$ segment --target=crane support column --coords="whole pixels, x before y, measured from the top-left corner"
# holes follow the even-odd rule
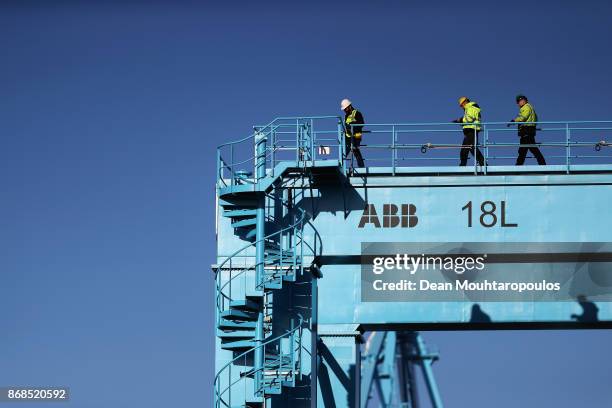
[[[434,376],[431,366],[433,361],[428,356],[425,344],[419,333],[415,333],[415,343],[423,372],[423,374],[430,397],[433,408],[443,408],[443,404],[441,398]]]

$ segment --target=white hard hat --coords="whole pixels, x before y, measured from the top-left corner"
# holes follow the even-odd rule
[[[353,103],[348,99],[343,99],[341,102],[341,110],[344,110],[349,106]]]

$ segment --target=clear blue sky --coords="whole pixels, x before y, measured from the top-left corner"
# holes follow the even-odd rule
[[[284,114],[337,114],[339,99],[349,96],[372,122],[445,121],[460,115],[455,99],[464,93],[481,103],[488,120],[507,120],[515,114],[514,94],[526,92],[544,120],[612,119],[612,53],[612,4],[606,1],[438,2],[387,1],[383,2],[235,2],[88,1],[3,1],[0,5],[0,372],[0,385],[67,385],[73,389],[72,406],[83,408],[132,407],[210,407],[213,371],[213,279],[209,268],[214,256],[214,146],[249,134],[251,126]],[[609,406],[611,400],[612,332],[517,332],[427,333],[426,339],[440,347],[443,359],[434,366],[448,407]],[[470,61],[465,53],[479,51],[477,61]]]

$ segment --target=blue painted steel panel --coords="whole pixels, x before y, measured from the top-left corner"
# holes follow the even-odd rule
[[[323,238],[323,277],[319,282],[320,324],[354,323],[363,324],[407,323],[469,323],[473,304],[469,302],[362,303],[360,291],[360,268],[353,258],[360,253],[360,242],[612,242],[612,222],[609,209],[612,198],[612,173],[601,174],[477,176],[409,177],[369,177],[365,182],[359,178],[352,178],[352,186],[321,188],[311,194],[306,190],[300,206],[313,214],[312,225]],[[495,322],[571,322],[571,314],[581,314],[581,306],[575,302],[490,302],[480,306]],[[418,223],[414,228],[378,228],[370,223],[358,228],[365,204],[373,204],[377,211],[382,225],[383,204],[415,204]],[[506,222],[519,224],[514,228],[504,228],[499,225],[489,228],[482,227],[476,219],[472,227],[467,227],[467,212],[461,208],[470,201],[480,203],[487,201],[506,204]],[[612,302],[598,303],[600,320],[612,320]]]

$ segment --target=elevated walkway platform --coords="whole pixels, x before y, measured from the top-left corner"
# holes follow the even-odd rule
[[[352,154],[345,151],[345,127],[341,117],[335,116],[278,118],[263,126],[255,126],[252,134],[243,139],[220,146],[217,152],[217,182],[220,196],[245,192],[269,191],[278,178],[290,173],[331,178],[338,176],[337,169],[344,175],[481,175],[602,173],[612,171],[612,121],[578,121],[538,122],[537,145],[547,160],[546,166],[534,166],[530,157],[522,167],[514,165],[519,144],[515,128],[508,128],[506,122],[482,122],[476,146],[485,158],[486,166],[478,166],[473,155],[465,167],[457,166],[460,150],[466,148],[459,143],[462,137],[460,125],[449,123],[367,123],[360,150],[365,159],[366,168],[353,168]],[[253,152],[261,143],[264,147],[259,162],[266,170],[266,177],[255,181],[257,155]]]
[[[521,166],[511,165],[496,165],[483,167],[479,166],[475,169],[471,166],[434,166],[390,167],[368,167],[361,169],[354,169],[352,175],[357,177],[370,175],[375,176],[385,176],[394,175],[403,176],[468,175],[477,175],[481,176],[490,175],[515,175],[538,174],[569,174],[578,173],[582,174],[605,173],[612,173],[612,164],[575,164],[570,166],[564,165],[525,165]]]
[[[339,177],[343,172],[341,165],[337,160],[316,160],[306,163],[301,163],[298,161],[284,161],[277,164],[274,168],[266,169],[266,177],[258,180],[250,175],[244,176],[236,180],[221,180],[222,186],[219,187],[218,196],[224,198],[235,195],[246,195],[257,192],[265,193],[271,191],[275,182],[280,178],[295,174],[302,176],[307,175],[319,177],[328,177],[330,178]]]

